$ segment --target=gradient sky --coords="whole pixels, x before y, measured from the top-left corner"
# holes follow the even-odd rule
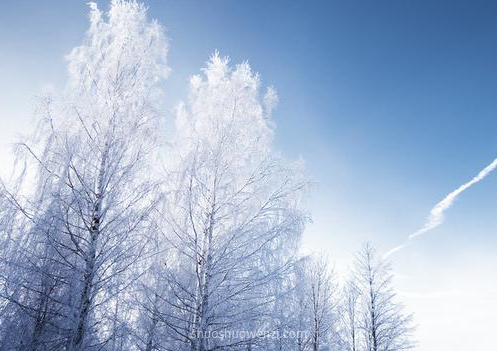
[[[171,40],[170,61],[172,73],[165,85],[167,109],[186,96],[188,76],[198,71],[215,48],[235,63],[246,60],[261,74],[264,83],[274,85],[281,99],[274,117],[277,124],[276,145],[288,158],[304,158],[308,173],[317,185],[308,203],[314,221],[306,231],[304,242],[308,250],[319,250],[329,255],[340,271],[349,264],[353,253],[367,240],[372,241],[381,253],[403,242],[407,236],[421,227],[430,209],[448,193],[471,178],[497,156],[497,1],[468,1],[405,0],[379,1],[234,1],[230,0],[190,1],[147,1],[151,15],[164,25]],[[422,351],[490,350],[495,347],[492,336],[497,306],[497,199],[497,173],[491,175],[460,196],[440,227],[413,242],[408,248],[391,257],[396,274],[395,284],[419,325],[417,334]],[[87,26],[87,1],[0,1],[0,160],[8,164],[8,143],[15,141],[16,133],[27,131],[32,123],[33,97],[48,86],[62,87],[66,76],[64,55],[79,43]],[[100,7],[107,8],[107,2],[99,1]]]

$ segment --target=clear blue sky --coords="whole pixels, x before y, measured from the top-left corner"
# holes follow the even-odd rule
[[[404,241],[405,237],[420,227],[431,208],[448,193],[472,177],[497,155],[497,1],[424,1],[405,0],[383,1],[219,1],[147,1],[151,15],[165,26],[171,40],[170,63],[173,73],[165,85],[169,107],[187,94],[187,77],[197,71],[215,48],[235,62],[246,60],[260,73],[265,83],[274,85],[279,94],[280,103],[274,117],[277,124],[277,147],[289,158],[302,157],[306,162],[308,173],[319,184],[309,203],[314,219],[305,236],[306,247],[326,251],[339,267],[348,264],[351,252],[370,239],[382,252]],[[483,350],[492,329],[477,330],[475,323],[483,324],[491,313],[497,313],[497,260],[495,253],[497,246],[497,172],[461,195],[449,211],[442,226],[415,241],[409,248],[392,257],[394,266],[399,275],[396,281],[409,307],[417,313],[422,350],[467,350],[471,345]],[[48,85],[62,86],[65,78],[64,54],[80,42],[87,25],[85,1],[0,1],[0,142],[6,143],[31,124],[32,96]],[[460,331],[464,335],[455,342],[451,336]],[[106,2],[99,1],[100,8],[107,8]]]

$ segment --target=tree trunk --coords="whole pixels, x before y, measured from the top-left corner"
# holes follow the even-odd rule
[[[99,238],[101,219],[102,195],[103,181],[109,149],[109,145],[106,141],[100,164],[96,188],[96,198],[93,207],[93,211],[90,230],[89,246],[85,258],[85,268],[83,276],[83,285],[80,297],[79,307],[76,319],[76,328],[70,342],[69,351],[82,351],[84,348],[84,343],[87,330],[87,326],[88,318],[91,307],[93,288],[93,282],[95,275],[96,251]]]
[[[215,205],[216,202],[215,197],[215,189],[213,192],[213,201],[209,215],[208,225],[204,232],[201,258],[199,263],[196,263],[200,265],[200,282],[198,292],[198,298],[199,304],[197,309],[198,315],[196,322],[194,325],[195,330],[200,332],[201,338],[198,338],[198,332],[196,336],[194,351],[206,351],[207,349],[206,341],[208,340],[205,336],[207,329],[206,320],[208,312],[209,302],[209,289],[211,273],[212,255],[212,242],[214,225]]]

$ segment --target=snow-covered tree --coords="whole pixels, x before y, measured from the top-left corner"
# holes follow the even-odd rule
[[[189,100],[179,107],[177,117],[177,133],[175,140],[178,152],[178,166],[171,172],[169,182],[170,194],[163,210],[165,236],[172,251],[166,274],[169,291],[169,310],[160,316],[178,342],[174,348],[201,351],[245,346],[254,349],[257,338],[209,338],[204,335],[237,330],[256,330],[273,327],[267,311],[275,299],[270,283],[288,273],[295,256],[296,249],[306,218],[301,208],[301,199],[308,186],[301,176],[300,165],[285,162],[272,151],[273,128],[269,116],[277,98],[271,87],[262,96],[260,79],[245,62],[232,68],[227,61],[216,53],[211,57],[202,75],[196,75],[191,79]]]
[[[333,350],[340,346],[338,333],[339,319],[339,307],[338,280],[334,272],[330,267],[329,262],[323,254],[316,256],[310,256],[302,259],[296,267],[294,284],[292,292],[292,299],[283,307],[289,311],[287,330],[291,330],[295,332],[296,337],[291,340],[291,345],[283,349],[293,349],[299,351],[308,351]]]
[[[53,99],[44,100],[43,119],[37,130],[34,142],[19,143],[19,147],[33,175],[21,198],[9,191],[4,192],[6,201],[15,208],[19,224],[10,238],[21,245],[20,250],[14,250],[4,259],[11,268],[5,275],[3,286],[4,308],[16,307],[16,311],[6,315],[2,311],[3,344],[7,338],[12,341],[12,349],[33,350],[57,349],[75,351],[108,347],[122,324],[133,317],[129,311],[119,313],[121,299],[125,299],[127,287],[139,272],[139,261],[148,255],[148,217],[157,200],[157,187],[152,174],[159,122],[157,99],[161,94],[157,84],[167,76],[166,56],[168,45],[161,26],[147,19],[145,6],[134,2],[113,0],[108,14],[104,14],[91,2],[90,25],[83,42],[68,55],[69,80],[64,93]],[[23,321],[23,327],[13,336],[6,329],[14,320]],[[55,335],[45,335],[42,342],[40,336],[53,326]]]
[[[337,284],[336,279],[326,260],[322,258],[311,261],[307,269],[308,291],[310,306],[311,325],[310,329],[311,347],[312,351],[318,351],[332,348],[337,339],[337,323],[338,317]]]
[[[360,319],[358,302],[359,298],[359,290],[355,284],[355,280],[347,280],[342,292],[342,298],[340,307],[341,329],[341,340],[344,347],[345,351],[360,351],[359,344],[360,338],[359,323]]]
[[[367,244],[357,255],[354,274],[354,284],[359,292],[358,301],[360,314],[358,324],[362,334],[360,346],[356,350],[375,351],[394,351],[412,349],[414,345],[412,334],[413,329],[412,322],[412,316],[404,311],[403,305],[398,302],[391,281],[391,270],[389,264],[384,260],[376,257],[375,251],[371,245]]]

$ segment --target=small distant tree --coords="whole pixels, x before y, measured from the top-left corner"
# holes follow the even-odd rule
[[[292,330],[302,332],[293,341],[295,350],[302,351],[310,350],[315,351],[336,349],[339,345],[339,337],[338,333],[339,319],[339,306],[338,281],[333,270],[330,267],[327,259],[323,255],[315,256],[304,258],[296,268],[296,279],[293,292],[293,299],[292,303],[289,307],[293,314],[289,317],[292,321],[291,326]]]
[[[341,327],[340,329],[341,341],[346,351],[360,351],[359,343],[360,341],[359,320],[360,316],[359,311],[359,295],[360,293],[353,280],[350,280],[345,283],[342,293],[340,311],[340,323]]]
[[[330,268],[327,259],[321,258],[312,260],[309,264],[307,271],[311,318],[311,339],[312,351],[317,351],[332,347],[337,338],[338,303],[337,286],[337,282],[333,270]]]
[[[396,351],[414,348],[412,316],[404,311],[403,305],[398,302],[391,281],[391,269],[388,263],[384,260],[376,257],[374,248],[367,243],[357,255],[355,264],[353,289],[358,289],[358,305],[359,309],[358,326],[362,334],[360,346],[362,350],[373,351]],[[349,296],[352,303],[355,298],[355,291],[351,291]],[[356,313],[354,311],[354,320]]]

